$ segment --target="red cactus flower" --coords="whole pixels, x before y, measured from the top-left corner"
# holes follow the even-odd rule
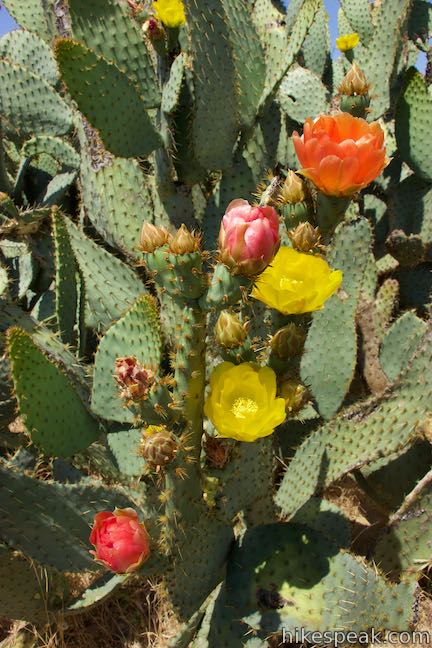
[[[95,551],[91,551],[97,561],[102,563],[115,573],[127,573],[137,570],[150,556],[149,536],[143,523],[139,522],[137,513],[133,509],[127,508],[125,509],[115,509],[114,512],[104,511],[96,514],[89,541],[95,546]]]

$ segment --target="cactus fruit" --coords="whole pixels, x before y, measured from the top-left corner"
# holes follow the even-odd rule
[[[340,0],[338,58],[333,60],[324,0],[239,0],[67,0],[2,0],[22,28],[0,38],[0,501],[0,615],[36,623],[68,623],[67,617],[113,597],[132,571],[131,585],[153,574],[161,581],[181,630],[171,645],[216,648],[265,647],[268,635],[299,626],[315,630],[386,628],[408,630],[430,561],[430,450],[432,255],[431,77],[413,68],[419,50],[430,56],[430,11],[424,0]],[[367,538],[366,559],[351,542],[349,511],[326,500],[335,481],[352,474],[386,518],[376,544]]]

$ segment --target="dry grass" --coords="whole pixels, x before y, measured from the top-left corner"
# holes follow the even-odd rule
[[[367,555],[374,544],[379,533],[385,524],[387,519],[387,514],[360,488],[352,477],[346,476],[333,484],[324,492],[324,498],[335,504],[342,510],[350,525],[352,541],[352,548],[355,553],[362,555]]]
[[[24,635],[29,638],[30,644],[24,644],[25,648],[166,648],[170,639],[178,633],[179,626],[160,585],[156,583],[138,581],[120,589],[118,594],[88,611],[64,618],[42,628],[20,621],[12,622],[0,620],[0,640],[7,640],[13,648],[22,644],[17,641]]]

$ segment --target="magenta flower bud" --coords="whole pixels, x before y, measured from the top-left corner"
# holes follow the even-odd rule
[[[270,264],[279,248],[280,244],[278,214],[272,206],[251,206],[246,200],[236,199],[229,204],[222,220],[219,236],[220,260],[231,269],[233,273],[245,276],[254,276],[259,274]]]
[[[97,561],[101,563],[114,572],[119,573],[129,573],[139,568],[150,557],[150,538],[144,524],[139,521],[137,513],[133,509],[127,508],[125,509],[116,509],[112,512],[108,511],[103,511],[96,514],[90,537],[91,544],[95,547],[95,551],[91,551]]]

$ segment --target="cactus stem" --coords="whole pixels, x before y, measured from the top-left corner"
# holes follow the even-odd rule
[[[7,194],[11,194],[12,187],[6,170],[5,159],[5,155],[3,145],[3,131],[2,122],[0,116],[0,191],[6,192]]]

